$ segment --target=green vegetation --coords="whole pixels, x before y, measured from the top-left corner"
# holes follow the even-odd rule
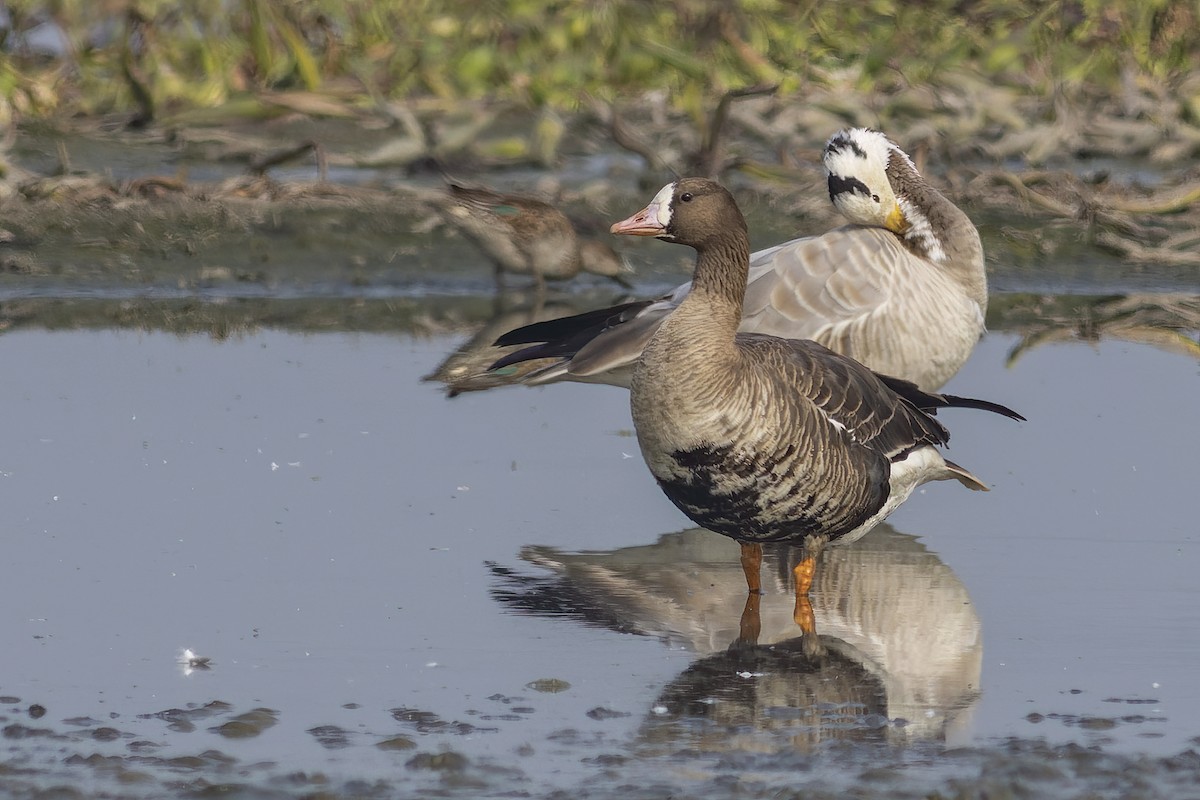
[[[916,85],[938,86],[966,73],[1044,97],[1057,93],[1117,93],[1130,81],[1151,80],[1169,92],[1184,91],[1183,105],[1196,122],[1200,101],[1186,82],[1200,52],[1200,21],[1195,0],[967,0],[863,0],[840,2],[765,0],[322,0],[27,0],[6,3],[8,23],[0,32],[0,121],[19,115],[134,113],[136,122],[222,104],[260,92],[310,92],[311,113],[355,113],[396,102],[498,99],[534,109],[574,110],[590,98],[610,99],[653,91],[665,92],[672,106],[701,123],[715,100],[730,91],[766,84],[786,96],[813,86],[843,86],[889,92]],[[57,55],[34,49],[57,26],[67,40]]]
[[[188,213],[214,197],[289,200],[267,173],[290,160],[315,159],[322,181],[292,192],[293,204],[328,191],[325,166],[423,170],[432,162],[449,171],[479,176],[500,168],[557,167],[564,157],[626,150],[639,156],[637,181],[647,189],[671,173],[705,174],[751,186],[793,213],[826,214],[816,147],[839,126],[868,125],[885,129],[975,215],[1037,217],[1037,234],[1022,234],[1021,246],[1043,256],[1071,238],[1131,262],[1196,266],[1200,181],[1181,166],[1200,158],[1200,6],[1193,0],[344,0],[0,0],[0,203],[14,198],[32,207],[28,230],[36,231],[39,207],[147,204],[170,198]],[[132,145],[154,143],[180,164],[177,174],[114,183],[96,163],[78,173],[88,146],[67,138],[115,139],[124,128],[150,130],[150,134],[126,137]],[[204,160],[244,164],[248,183],[208,187],[189,184],[186,165]],[[0,242],[37,239],[17,220],[0,229]],[[43,262],[22,251],[13,256],[12,269],[36,271]],[[610,177],[620,184],[624,162],[614,160]],[[585,206],[612,194],[591,192]]]

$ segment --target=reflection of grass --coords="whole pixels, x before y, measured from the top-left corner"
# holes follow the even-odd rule
[[[1137,294],[1106,296],[1011,294],[994,296],[989,308],[989,328],[1019,333],[1021,338],[1009,355],[1009,365],[1013,364],[1027,351],[1050,342],[1075,341],[1098,342],[1105,339],[1114,339],[1151,345],[1165,351],[1200,358],[1200,295],[1177,293]]]
[[[331,332],[382,333],[428,335],[462,329],[467,320],[485,320],[493,308],[490,297],[393,298],[367,301],[352,298],[258,299],[207,300],[193,299],[171,300],[138,299],[112,300],[54,298],[10,301],[0,306],[0,332],[27,329],[61,330],[120,329],[167,332],[182,335],[202,334],[218,339],[250,334],[262,329],[276,329],[306,333]]]
[[[188,334],[207,334],[219,339],[269,328],[301,332],[349,332],[424,335],[473,331],[496,316],[495,298],[486,293],[481,295],[373,298],[342,297],[281,299],[277,298],[149,299],[48,298],[12,300],[0,304],[0,332],[24,329],[64,330],[120,328]],[[1024,338],[1017,351],[1047,341],[1116,338],[1139,341],[1200,357],[1200,296],[1178,293],[1095,296],[1008,293],[992,295],[987,324],[991,331],[1020,333]],[[607,296],[572,299],[581,308],[602,306]],[[494,334],[478,344],[486,348],[494,338]]]

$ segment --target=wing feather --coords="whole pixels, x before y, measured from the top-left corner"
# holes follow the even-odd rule
[[[940,422],[894,391],[877,375],[859,363],[844,357],[813,341],[780,339],[763,335],[743,334],[738,337],[744,351],[768,370],[782,376],[798,394],[809,402],[830,422],[846,429],[856,443],[892,461],[917,447],[926,445],[941,446],[949,441],[949,432]]]

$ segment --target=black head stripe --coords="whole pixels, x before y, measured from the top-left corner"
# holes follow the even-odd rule
[[[826,147],[826,152],[834,153],[839,152],[845,147],[849,147],[852,152],[858,157],[863,159],[867,159],[867,153],[859,144],[849,137],[840,136],[829,141]]]
[[[828,178],[828,190],[831,199],[844,192],[860,192],[865,196],[870,197],[872,193],[865,183],[853,177],[847,178],[842,178],[841,176],[830,174]]]

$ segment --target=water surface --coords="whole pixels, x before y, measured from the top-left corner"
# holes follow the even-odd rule
[[[745,597],[733,544],[694,529],[657,490],[639,458],[623,390],[570,385],[469,394],[450,400],[420,380],[463,340],[460,335],[298,334],[268,328],[223,339],[150,332],[18,330],[2,336],[0,484],[6,516],[0,628],[1,783],[14,792],[67,785],[89,794],[156,796],[215,787],[252,797],[326,791],[353,796],[489,796],[507,794],[770,796],[782,786],[836,794],[851,783],[896,798],[1014,773],[1028,787],[1073,796],[1138,769],[1149,795],[1171,796],[1173,782],[1200,772],[1182,753],[1200,738],[1200,695],[1191,676],[1200,656],[1199,546],[1192,503],[1200,438],[1194,407],[1200,373],[1190,355],[1118,340],[1042,344],[1005,366],[1016,336],[992,333],[947,390],[1005,402],[1028,416],[1027,424],[966,410],[943,415],[954,436],[950,453],[994,488],[986,495],[936,483],[912,498],[880,532],[832,555],[813,599],[829,656],[817,665],[792,652],[788,587],[769,581],[761,610],[764,649],[728,654]],[[211,660],[208,669],[188,669],[176,661],[183,647]]]

